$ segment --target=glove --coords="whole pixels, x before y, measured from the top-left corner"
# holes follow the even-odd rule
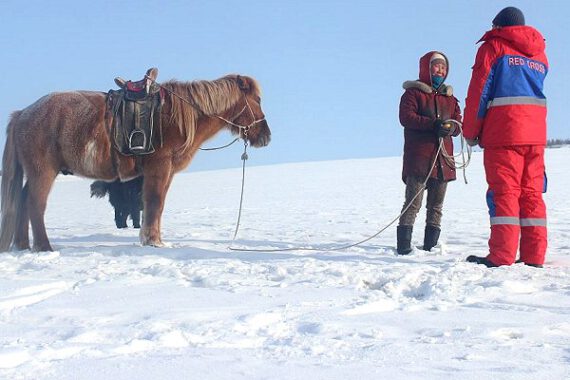
[[[438,137],[443,137],[441,138],[448,136],[452,134],[454,130],[454,127],[452,123],[445,123],[440,119],[436,119],[433,124],[434,125],[434,129]]]
[[[479,143],[479,139],[477,138],[473,139],[465,138],[466,141],[468,145],[472,147],[478,145]]]

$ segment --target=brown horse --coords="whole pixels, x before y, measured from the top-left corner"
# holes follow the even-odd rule
[[[23,110],[14,112],[8,125],[2,166],[0,252],[8,251],[13,245],[17,250],[30,249],[28,228],[31,222],[33,238],[33,251],[52,251],[45,228],[44,217],[49,192],[59,172],[69,172],[88,178],[110,181],[117,179],[128,180],[144,174],[143,198],[144,206],[143,224],[139,235],[142,245],[163,246],[161,238],[161,218],[165,202],[165,197],[175,173],[186,168],[201,145],[221,130],[228,127],[233,134],[239,134],[255,147],[263,147],[269,143],[271,133],[260,105],[260,87],[254,79],[246,76],[229,75],[213,81],[183,82],[172,80],[162,84],[165,94],[161,115],[161,131],[154,135],[154,154],[136,157],[117,154],[111,139],[105,93],[86,91],[52,93],[41,98]]]

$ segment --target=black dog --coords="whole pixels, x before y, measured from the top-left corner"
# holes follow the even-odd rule
[[[91,197],[95,196],[102,199],[108,192],[110,204],[115,208],[115,221],[117,228],[127,228],[127,218],[130,214],[134,228],[140,228],[140,212],[143,208],[142,198],[142,194],[143,176],[124,182],[117,180],[113,182],[96,181],[91,184]]]

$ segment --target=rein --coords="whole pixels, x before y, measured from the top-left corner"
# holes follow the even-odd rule
[[[206,151],[212,151],[219,150],[223,149],[232,145],[240,139],[240,137],[238,137],[234,139],[234,140],[227,144],[221,146],[209,148],[199,148],[199,150]]]

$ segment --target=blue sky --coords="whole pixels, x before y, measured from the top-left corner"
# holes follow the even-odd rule
[[[546,38],[550,69],[546,84],[550,138],[569,138],[567,111],[570,107],[566,87],[570,82],[570,28],[568,24],[570,1],[390,1],[250,1],[246,0],[214,1],[25,1],[3,0],[0,4],[0,36],[3,97],[0,106],[0,124],[5,126],[12,111],[23,108],[48,92],[80,89],[106,91],[115,87],[112,79],[116,76],[138,80],[149,67],[159,67],[159,80],[213,80],[231,72],[256,77],[263,89],[263,107],[273,134],[273,141],[267,148],[250,151],[250,165],[319,160],[396,156],[402,153],[403,133],[398,120],[398,107],[402,81],[418,78],[418,58],[429,50],[441,50],[447,54],[451,62],[448,80],[463,105],[477,47],[475,43],[490,26],[495,14],[505,6],[515,5],[525,12],[527,24],[537,27]],[[200,152],[191,166],[192,171],[240,166],[241,146],[235,145],[223,151]],[[220,145],[232,139],[226,131],[207,145]],[[4,145],[4,131],[0,143]]]

